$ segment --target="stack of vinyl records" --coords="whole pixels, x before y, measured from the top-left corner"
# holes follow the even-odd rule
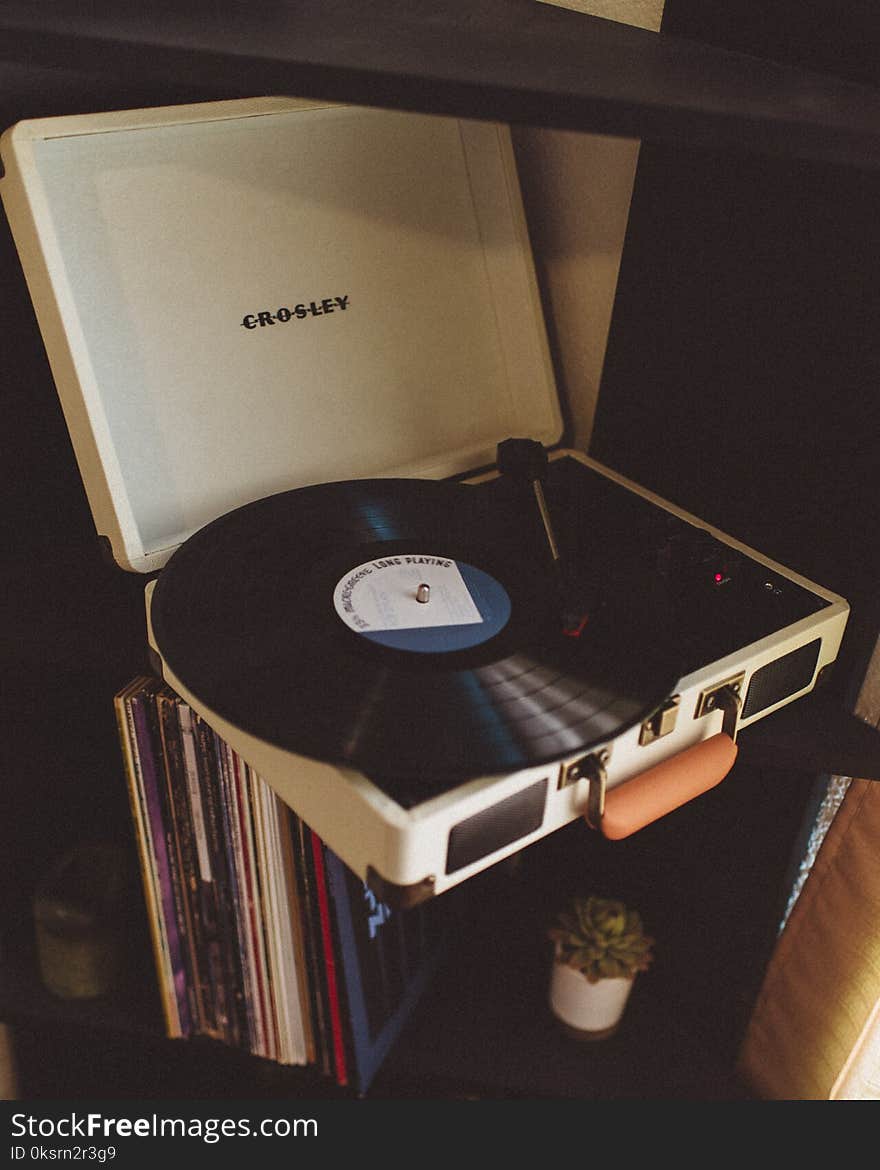
[[[313,1065],[341,1085],[365,1092],[424,988],[442,950],[443,934],[440,900],[393,913],[273,791],[174,691],[154,677],[138,676],[114,697],[166,1030],[173,1039],[206,1036],[284,1065]]]

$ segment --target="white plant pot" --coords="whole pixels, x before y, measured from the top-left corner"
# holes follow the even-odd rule
[[[600,1039],[611,1035],[617,1028],[633,986],[634,979],[621,977],[603,979],[592,984],[582,973],[562,963],[554,962],[552,966],[549,991],[549,1002],[552,1011],[572,1035],[585,1040]]]

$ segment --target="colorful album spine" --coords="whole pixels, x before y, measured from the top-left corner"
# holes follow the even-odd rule
[[[193,904],[193,919],[202,990],[202,1033],[218,1039],[224,1038],[224,1022],[222,1008],[224,974],[217,920],[217,902],[213,870],[214,863],[208,837],[191,708],[179,699],[176,703],[183,763],[183,775],[193,842],[193,869],[190,875],[190,888]]]
[[[252,1022],[249,1001],[249,975],[247,964],[246,931],[242,906],[242,893],[236,829],[236,818],[233,814],[234,798],[230,775],[230,750],[223,740],[212,731],[219,797],[218,804],[225,855],[225,868],[227,880],[227,920],[229,933],[228,944],[230,952],[230,978],[233,982],[234,1007],[240,1046],[250,1051],[252,1040]]]
[[[250,770],[244,761],[236,760],[236,790],[243,877],[249,938],[249,954],[254,994],[255,1017],[257,1024],[257,1054],[274,1060],[277,1048],[275,1028],[271,1009],[260,886],[260,878],[257,866],[253,827]]]
[[[285,885],[288,891],[290,912],[289,917],[292,951],[292,961],[296,971],[299,1014],[302,1025],[306,1064],[314,1064],[316,1060],[316,1051],[310,986],[310,971],[307,954],[307,947],[304,896],[296,853],[296,831],[293,823],[294,815],[283,802],[275,797],[275,806]]]
[[[183,941],[187,972],[187,982],[194,1032],[205,1033],[207,986],[199,944],[201,934],[197,894],[197,862],[195,856],[194,836],[186,787],[185,765],[177,709],[179,698],[170,688],[161,688],[156,697],[171,829],[169,843],[180,877],[180,901],[179,926]]]
[[[224,810],[224,791],[221,776],[220,739],[201,718],[194,714],[192,721],[207,844],[211,867],[211,897],[218,956],[215,987],[217,1018],[224,1040],[237,1047],[247,1043],[247,1024],[243,1002],[241,964],[235,913],[235,901]]]
[[[155,860],[162,919],[167,940],[176,1007],[181,1035],[188,1036],[193,1031],[184,948],[178,918],[179,899],[174,893],[180,882],[169,847],[170,831],[165,781],[162,769],[163,760],[156,708],[156,685],[151,683],[132,695],[130,700],[141,763],[145,800],[150,828],[150,846]]]
[[[269,1024],[270,1058],[284,1064],[286,1053],[286,1037],[278,1003],[279,991],[276,958],[276,933],[270,889],[271,879],[267,854],[267,839],[261,799],[261,782],[253,771],[248,770],[248,779],[253,857],[252,873],[255,879],[254,895],[258,906],[257,920],[261,928],[258,944],[262,958],[264,977],[264,996]]]
[[[162,907],[162,895],[158,870],[141,774],[141,764],[137,749],[133,716],[129,700],[130,695],[149,680],[142,677],[135,680],[114,696],[114,704],[135,834],[152,947],[158,976],[161,1005],[167,1034],[171,1037],[180,1037],[183,1033],[174,990],[174,982],[166,922]]]
[[[344,1086],[348,1084],[348,1073],[340,996],[329,894],[324,863],[324,844],[314,831],[309,831],[309,839],[314,862],[315,884],[328,999],[334,1075],[338,1084]]]
[[[248,889],[244,869],[243,846],[238,808],[239,800],[237,770],[243,766],[236,754],[224,741],[218,739],[221,761],[221,774],[223,789],[223,813],[229,852],[229,864],[235,909],[234,920],[238,943],[238,954],[241,976],[240,994],[247,1026],[247,1049],[256,1054],[260,1050],[261,1024],[253,963],[253,949]]]
[[[271,972],[272,1001],[278,1026],[279,1042],[279,1060],[287,1064],[305,1064],[307,1058],[304,1025],[300,1010],[299,973],[297,969],[292,920],[294,908],[280,833],[278,798],[268,785],[255,773],[254,791],[259,812],[261,869],[267,929],[267,949]]]
[[[365,886],[248,765],[183,700],[157,678],[136,678],[114,698],[166,1028],[170,1036],[207,1035],[265,1058],[288,1064],[311,1065],[340,1084],[365,1091],[422,987],[436,950],[437,938],[419,907],[394,919]]]
[[[315,1059],[325,1076],[332,1076],[332,1046],[329,1034],[329,1009],[323,969],[323,953],[310,835],[310,831],[301,818],[292,813],[290,821],[299,886],[302,892],[302,921],[307,965],[307,986],[316,1054]]]

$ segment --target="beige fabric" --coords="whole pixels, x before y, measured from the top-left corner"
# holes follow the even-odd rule
[[[663,9],[663,0],[542,0],[542,2],[553,4],[591,15],[656,31],[659,27]]]
[[[515,126],[512,134],[535,259],[552,327],[561,390],[571,416],[570,446],[588,450],[594,424],[639,150],[638,140]]]
[[[843,1100],[880,1100],[880,1000],[878,1000],[852,1052],[831,1092],[832,1099]]]
[[[586,450],[589,446],[598,398],[639,150],[639,140],[626,138],[516,126],[512,131],[535,256],[552,324],[561,388],[571,415],[570,445]],[[542,0],[547,3],[656,32],[660,29],[665,0]]]
[[[829,829],[773,953],[740,1053],[740,1073],[756,1096],[767,1099],[880,1099],[880,826],[880,783],[854,778]],[[880,725],[880,650],[876,650],[857,707],[858,714],[875,725]]]

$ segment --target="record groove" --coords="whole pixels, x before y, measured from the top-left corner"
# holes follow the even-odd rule
[[[556,583],[537,521],[481,486],[429,480],[377,479],[318,485],[271,496],[230,512],[196,533],[173,555],[157,581],[150,612],[161,656],[192,693],[220,716],[255,736],[294,753],[357,768],[404,804],[416,803],[475,776],[500,774],[566,757],[606,741],[653,712],[675,687],[677,672],[657,634],[657,624],[637,597],[622,596],[618,587],[593,605],[583,634],[577,639],[563,634]],[[348,571],[373,561],[427,551],[490,575],[510,597],[509,617],[498,632],[465,649],[414,652],[377,643],[348,627],[334,607],[333,592]]]

